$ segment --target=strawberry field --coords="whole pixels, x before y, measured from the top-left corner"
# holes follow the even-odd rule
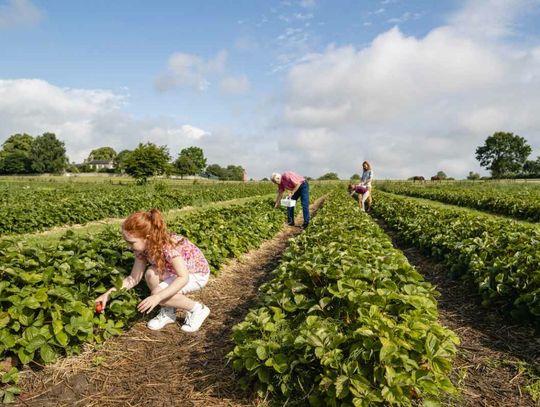
[[[456,208],[434,194],[429,200],[413,198],[405,184],[389,183],[375,191],[373,211],[366,214],[347,195],[343,185],[313,183],[310,197],[319,209],[307,230],[286,227],[284,209],[273,209],[275,187],[268,183],[197,185],[75,185],[58,187],[41,183],[26,189],[7,183],[0,211],[13,217],[5,221],[0,248],[0,370],[3,386],[0,390],[2,401],[36,405],[72,405],[72,401],[45,397],[62,382],[50,382],[51,373],[70,358],[89,357],[94,361],[112,358],[98,349],[123,338],[127,341],[141,329],[145,336],[133,338],[138,342],[171,340],[179,353],[158,364],[152,376],[130,370],[142,368],[149,349],[127,354],[129,377],[110,377],[104,383],[102,366],[85,363],[85,378],[95,386],[80,388],[79,396],[88,401],[80,405],[136,405],[150,402],[139,381],[130,385],[131,376],[144,377],[161,398],[156,403],[168,404],[154,376],[178,377],[179,383],[189,383],[193,362],[182,350],[184,340],[206,357],[198,374],[209,389],[222,385],[217,393],[199,388],[182,388],[183,406],[199,395],[206,405],[374,406],[379,405],[476,405],[470,393],[475,371],[462,368],[463,355],[473,342],[456,319],[461,310],[446,314],[447,294],[443,293],[443,305],[438,303],[438,289],[423,277],[424,267],[399,249],[413,250],[441,268],[441,272],[479,298],[470,306],[490,318],[502,317],[497,329],[513,323],[514,341],[525,349],[535,349],[540,313],[540,234],[537,224],[511,219],[521,208],[529,214],[515,218],[530,219],[535,204],[534,191],[515,196],[503,218],[489,213],[499,211],[485,205],[482,212],[470,210],[465,197]],[[94,298],[112,285],[119,287],[134,261],[116,226],[103,226],[99,232],[81,233],[67,229],[60,238],[28,241],[14,234],[111,217],[121,217],[150,203],[164,211],[189,206],[198,207],[169,217],[168,227],[199,245],[210,263],[213,279],[207,293],[212,313],[207,327],[188,339],[174,324],[154,334],[144,329],[145,320],[136,311],[136,305],[147,293],[143,283],[131,291],[115,291],[105,313],[94,314]],[[516,386],[512,405],[533,405],[540,395],[538,351],[516,359],[517,350],[500,369],[514,372],[506,382]],[[258,278],[246,276],[244,285],[227,286],[230,259],[245,258],[246,268],[274,270]],[[250,256],[266,242],[280,240],[285,248],[273,254],[272,261]],[[447,196],[474,194],[471,186],[460,188],[457,184],[448,186]],[[444,184],[434,188],[411,186],[410,191],[444,191]],[[475,191],[478,197],[489,196],[489,188],[482,187]],[[243,296],[252,289],[256,298],[244,303]],[[73,388],[69,373],[63,372],[65,386]],[[210,350],[220,348],[220,358],[210,358]],[[212,201],[229,201],[222,206],[205,204]],[[38,202],[34,212],[26,202]],[[484,392],[496,391],[483,384]]]

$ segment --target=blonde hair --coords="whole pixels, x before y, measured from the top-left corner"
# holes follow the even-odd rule
[[[273,174],[272,172],[271,179],[271,180],[275,182],[276,178],[279,178],[277,177],[281,178],[281,174],[274,172]]]
[[[164,219],[161,213],[158,209],[154,208],[148,211],[142,211],[131,214],[122,224],[122,230],[137,238],[146,239],[147,243],[146,250],[148,257],[156,266],[158,273],[162,273],[165,269],[165,260],[163,254],[163,248],[172,242]]]

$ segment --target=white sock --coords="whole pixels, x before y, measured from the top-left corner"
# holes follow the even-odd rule
[[[195,302],[195,304],[191,310],[190,312],[194,312],[202,310],[203,306],[201,303],[197,302]]]

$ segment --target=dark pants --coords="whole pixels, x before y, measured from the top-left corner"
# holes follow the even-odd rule
[[[292,199],[296,200],[300,197],[303,213],[303,225],[306,226],[308,225],[310,220],[309,205],[309,185],[307,181],[304,181],[297,191],[292,195]],[[288,223],[291,224],[294,222],[294,207],[288,207],[287,210],[288,219]]]

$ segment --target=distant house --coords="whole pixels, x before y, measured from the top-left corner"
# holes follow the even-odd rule
[[[103,169],[114,169],[114,162],[111,158],[111,160],[96,160],[86,161],[85,159],[84,165],[86,165],[96,171]]]

